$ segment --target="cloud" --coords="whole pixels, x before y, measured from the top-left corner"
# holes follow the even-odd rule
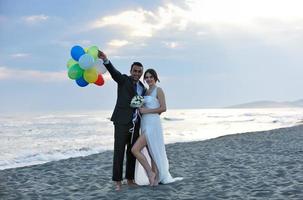
[[[7,67],[1,66],[0,69],[0,80],[16,80],[16,77],[18,77],[18,80],[26,80],[44,82],[52,82],[65,81],[68,79],[67,76],[66,71],[50,72],[34,70],[27,70],[15,69],[11,69]],[[23,76],[18,76],[18,75],[22,75]]]
[[[90,40],[51,40],[50,43],[54,45],[58,45],[62,47],[66,47],[70,48],[75,45],[79,45],[85,48],[86,47],[92,46],[93,44],[94,43]]]
[[[50,17],[43,14],[40,15],[36,15],[26,16],[22,17],[22,20],[26,23],[32,25],[40,23],[48,20],[49,18]]]
[[[110,40],[112,41],[108,42],[108,45],[114,47],[121,47],[126,45],[130,43],[126,40]]]
[[[23,58],[30,57],[30,54],[28,53],[14,53],[16,54],[11,54],[11,57],[16,58]]]
[[[175,41],[173,42],[165,42],[167,41],[163,42],[165,46],[169,48],[174,49],[178,47],[180,47],[180,43]]]
[[[17,80],[20,81],[27,81],[48,82],[54,82],[73,81],[68,78],[67,74],[67,70],[61,71],[56,71],[52,72],[35,70],[31,70],[13,69],[3,66],[0,66],[0,81],[3,80],[16,80],[16,77],[18,77]],[[110,74],[106,72],[103,76],[104,80],[107,81],[111,79]],[[18,76],[18,75],[22,75],[23,76]]]
[[[155,11],[140,8],[123,11],[114,15],[105,16],[97,20],[91,24],[90,28],[100,28],[110,26],[115,26],[120,28],[125,31],[128,36],[133,37],[142,37],[149,38],[154,36],[162,30],[171,31],[183,31],[187,32],[188,28],[197,27],[205,27],[213,33],[219,34],[223,35],[226,31],[231,32],[237,32],[237,30],[247,30],[247,32],[265,34],[269,32],[270,34],[276,30],[275,25],[278,22],[282,22],[283,28],[287,29],[293,26],[289,23],[303,18],[303,14],[300,8],[303,8],[303,2],[299,0],[293,0],[289,1],[285,0],[228,0],[186,0],[182,5],[178,5],[172,1],[156,8]],[[205,30],[201,31],[197,31],[199,36],[207,34]]]
[[[90,27],[94,29],[95,28],[99,28],[109,26],[123,26],[128,32],[129,36],[144,37],[152,37],[154,33],[164,28],[172,22],[174,17],[181,16],[179,13],[184,11],[178,7],[172,4],[168,4],[163,7],[159,7],[156,12],[149,11],[144,9],[140,8],[133,10],[127,10],[120,13],[116,15],[106,16],[92,23]],[[174,26],[179,26],[179,28],[184,28],[184,23],[175,23]]]
[[[95,21],[91,26],[92,28],[96,28],[108,26],[112,25],[123,26],[129,30],[129,34],[132,36],[137,36],[150,37],[152,36],[153,28],[154,30],[153,25],[147,22],[146,23],[146,18],[154,18],[153,14],[150,12],[146,11],[142,9],[137,9],[139,10],[135,10],[125,11],[117,15],[109,16],[105,17],[100,20]]]
[[[300,18],[302,19],[303,15],[301,9],[303,5],[303,2],[299,0],[265,0],[231,0],[227,1],[223,0],[186,0],[188,10],[187,14],[190,19],[197,22],[201,22],[240,23],[246,23],[252,20],[261,19],[270,19],[291,20]]]

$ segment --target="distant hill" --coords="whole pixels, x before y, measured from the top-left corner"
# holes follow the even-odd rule
[[[292,107],[303,107],[303,99],[299,99],[301,100],[293,101],[280,102],[272,101],[258,101],[241,104],[230,106],[227,108],[275,108]]]

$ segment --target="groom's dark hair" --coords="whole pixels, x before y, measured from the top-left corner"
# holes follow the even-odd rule
[[[135,65],[139,66],[143,68],[143,65],[139,62],[133,62],[133,64],[131,66],[131,71],[133,67]]]

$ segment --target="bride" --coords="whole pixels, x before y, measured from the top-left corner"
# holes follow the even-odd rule
[[[141,134],[132,148],[132,152],[137,159],[135,171],[135,182],[139,185],[148,185],[155,186],[159,183],[165,184],[173,182],[177,180],[181,180],[183,178],[172,178],[169,171],[169,165],[166,153],[163,136],[162,127],[160,119],[160,114],[166,110],[165,96],[163,90],[159,87],[157,87],[156,82],[159,81],[156,71],[153,69],[147,69],[144,74],[144,79],[149,86],[149,88],[146,93],[146,96],[144,96],[144,107],[139,108],[142,115],[141,124]]]

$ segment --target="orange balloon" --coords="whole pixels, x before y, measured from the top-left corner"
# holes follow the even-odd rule
[[[98,74],[98,78],[95,83],[96,85],[100,86],[104,85],[104,81],[105,82],[103,77],[102,74]]]

